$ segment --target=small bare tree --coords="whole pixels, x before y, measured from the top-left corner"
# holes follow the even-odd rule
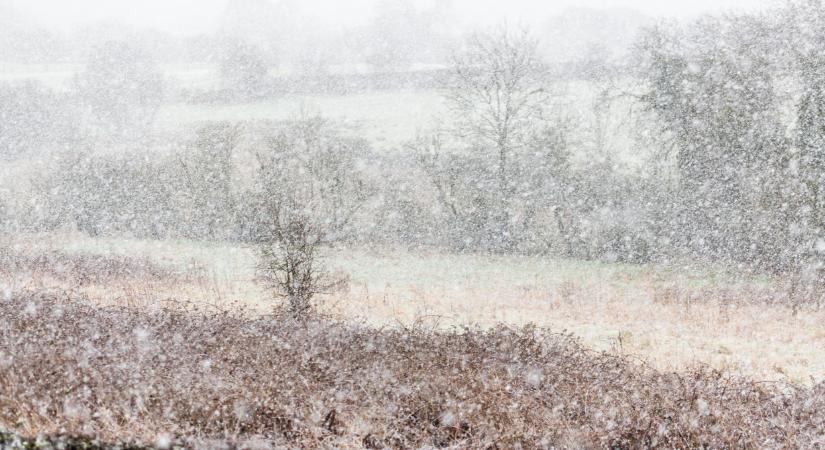
[[[314,222],[310,216],[302,211],[302,207],[293,201],[275,201],[268,207],[270,230],[268,237],[261,243],[259,270],[261,279],[276,296],[286,301],[289,312],[298,317],[305,317],[312,308],[312,300],[316,295],[332,293],[346,284],[347,279],[339,274],[334,274],[325,269],[320,261],[319,248],[323,245],[328,234],[324,227]]]
[[[276,298],[285,300],[290,313],[298,317],[304,316],[312,309],[312,300],[316,295],[330,293],[346,284],[346,276],[331,273],[324,267],[321,250],[345,239],[353,219],[369,197],[370,191],[356,163],[356,155],[365,153],[367,144],[362,140],[343,137],[326,121],[318,117],[303,117],[288,123],[270,142],[266,149],[257,156],[260,163],[258,181],[259,211],[263,211],[265,221],[260,224],[260,252],[259,277],[273,292]]]

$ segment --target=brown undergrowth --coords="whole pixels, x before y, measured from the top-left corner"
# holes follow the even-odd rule
[[[139,257],[119,255],[105,255],[90,253],[39,249],[35,251],[23,249],[14,249],[10,246],[0,245],[0,275],[18,275],[25,274],[28,278],[39,277],[48,277],[58,281],[76,286],[101,285],[119,280],[140,280],[144,282],[193,282],[205,277],[203,268],[194,266],[182,270],[172,266],[158,263],[147,257]]]
[[[204,449],[227,445],[248,448],[294,447],[379,448],[647,448],[657,446],[679,448],[816,448],[825,444],[825,384],[807,388],[761,383],[700,367],[681,373],[663,373],[622,357],[587,350],[572,337],[531,327],[439,331],[423,326],[373,328],[316,317],[300,323],[280,314],[261,316],[231,305],[224,309],[167,302],[148,308],[102,307],[69,294],[41,292],[15,292],[0,299],[0,426],[23,435],[81,435],[107,442],[128,441],[168,447],[171,442]]]

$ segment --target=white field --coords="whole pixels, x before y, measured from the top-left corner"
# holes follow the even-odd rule
[[[289,95],[257,102],[227,104],[190,104],[172,100],[162,105],[155,122],[158,132],[172,132],[204,121],[225,120],[278,120],[293,117],[302,111],[319,114],[343,124],[345,128],[371,141],[376,148],[391,151],[399,149],[420,131],[425,131],[438,124],[444,124],[443,115],[447,112],[441,93],[437,90],[377,90],[338,95]],[[639,148],[630,131],[636,112],[629,99],[618,99],[608,108],[594,105],[596,90],[585,82],[570,82],[552,86],[554,102],[565,117],[573,135],[571,141],[586,147],[596,140],[594,133],[598,133],[604,148],[587,151],[608,153],[621,164],[634,167],[645,160],[650,151]],[[0,67],[0,82],[6,81],[37,80],[54,89],[67,90],[71,88],[71,81],[84,66],[77,63],[67,64],[5,64]],[[205,90],[218,86],[218,76],[213,66],[204,64],[185,65],[179,64],[169,64],[161,66],[170,94],[180,88]],[[584,160],[602,156],[573,154]],[[594,115],[597,111],[605,115],[598,123]],[[274,76],[279,75],[279,69],[269,71]]]
[[[432,127],[436,116],[444,110],[443,100],[437,91],[427,90],[400,90],[396,91],[374,91],[344,95],[289,95],[270,100],[251,103],[201,105],[197,104],[175,103],[162,106],[158,114],[156,126],[166,131],[206,121],[277,120],[288,119],[303,111],[312,114],[317,114],[341,124],[351,132],[372,142],[376,148],[394,150],[415,137],[418,131]]]

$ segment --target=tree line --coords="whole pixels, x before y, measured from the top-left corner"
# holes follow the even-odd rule
[[[432,246],[455,251],[536,254],[637,263],[691,259],[818,281],[825,241],[825,190],[825,6],[819,0],[798,0],[768,14],[706,16],[688,24],[664,23],[641,31],[630,60],[619,66],[594,59],[586,69],[590,87],[597,92],[587,124],[557,96],[553,70],[538,56],[537,43],[527,31],[504,27],[472,35],[453,57],[449,76],[442,81],[446,111],[438,126],[423,130],[399,152],[380,152],[327,119],[306,114],[280,123],[215,123],[202,125],[183,148],[161,156],[119,155],[92,158],[82,152],[72,152],[31,180],[31,197],[24,208],[6,203],[6,227],[41,231],[70,225],[92,235],[123,233],[152,238],[227,239],[269,245],[268,253],[295,264],[310,258],[316,247],[340,242]],[[606,123],[617,116],[616,102],[628,103],[636,147],[651,150],[639,170],[622,170],[605,147],[610,138]],[[0,141],[14,139],[29,145],[35,138],[0,132]],[[120,98],[102,97],[98,108],[115,107]]]

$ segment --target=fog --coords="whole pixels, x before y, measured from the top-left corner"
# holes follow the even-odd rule
[[[160,449],[383,448],[825,448],[825,0],[732,0],[656,1],[332,0],[0,0],[0,448],[156,448]]]
[[[147,0],[138,2],[123,0],[75,0],[71,1],[45,0],[5,0],[0,5],[10,6],[41,25],[66,31],[98,22],[116,22],[139,28],[153,28],[169,33],[189,35],[207,32],[216,26],[227,6],[227,0]],[[588,0],[546,1],[524,0],[507,1],[487,0],[415,0],[412,4],[421,9],[440,8],[458,19],[458,24],[463,27],[494,24],[502,20],[539,26],[548,17],[570,8],[585,8],[604,9],[621,8],[632,9],[646,15],[684,18],[706,13],[725,11],[751,11],[765,8],[776,2],[769,0],[702,0],[687,2],[667,2],[651,0]],[[290,14],[314,21],[326,29],[365,23],[374,13],[374,9],[379,0],[311,0],[286,2]]]

